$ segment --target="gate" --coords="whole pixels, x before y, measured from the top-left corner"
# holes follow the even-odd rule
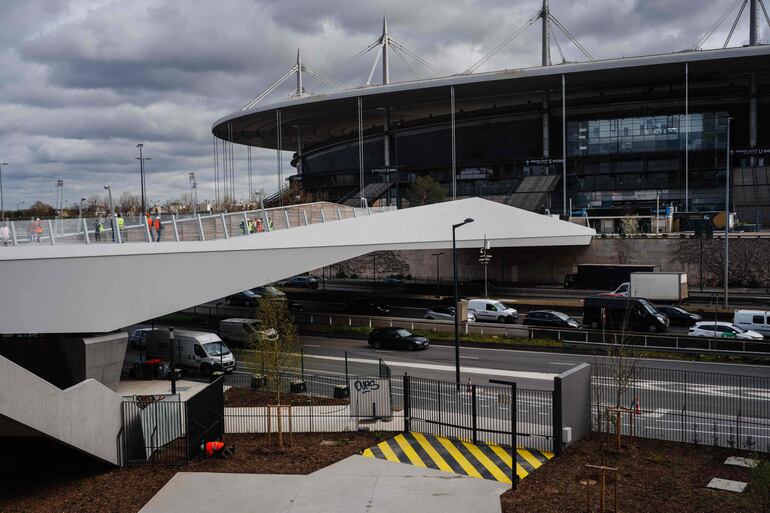
[[[207,442],[221,440],[224,433],[224,401],[223,378],[221,377],[186,401],[187,451],[187,458],[192,459],[201,453],[200,447]]]
[[[553,422],[553,395],[551,391],[523,389],[512,387],[473,384],[461,385],[451,382],[404,376],[404,399],[405,431],[411,430],[468,441],[524,447],[549,451],[554,451]]]
[[[185,427],[185,405],[177,395],[145,395],[122,401],[122,424],[120,450],[120,464],[133,463],[147,463],[161,465],[180,465],[187,462]]]

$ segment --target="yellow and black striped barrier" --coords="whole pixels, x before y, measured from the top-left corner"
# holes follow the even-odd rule
[[[479,443],[475,444],[469,442],[415,432],[405,432],[363,451],[363,456],[408,464],[478,478],[493,480],[511,484],[512,460],[511,447],[492,444]],[[552,452],[518,448],[516,452],[516,473],[521,480],[555,456]]]

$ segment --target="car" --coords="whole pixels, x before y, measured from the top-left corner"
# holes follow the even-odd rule
[[[276,330],[272,328],[264,328],[262,322],[256,319],[240,318],[228,318],[220,321],[219,328],[219,334],[222,340],[227,343],[233,342],[239,344],[249,343],[253,340],[258,342],[271,341],[277,340],[278,334]]]
[[[276,300],[286,300],[286,294],[273,286],[261,286],[250,289],[258,298],[265,297]]]
[[[500,300],[486,299],[470,299],[468,302],[468,312],[474,314],[478,322],[487,321],[509,323],[514,323],[519,316],[517,310],[505,306]]]
[[[292,300],[288,300],[288,307],[289,311],[298,312],[302,312],[304,311],[304,307],[296,301]]]
[[[639,331],[664,332],[668,329],[670,321],[666,315],[660,312],[648,301],[642,298],[609,297],[605,295],[597,295],[583,298],[583,324],[592,329],[606,329],[622,331]]]
[[[424,318],[431,320],[448,320],[453,321],[455,317],[455,307],[449,306],[435,306],[427,310]],[[467,321],[472,322],[476,321],[476,316],[469,311]]]
[[[388,305],[376,303],[368,298],[361,297],[359,298],[354,298],[347,302],[345,306],[345,313],[364,315],[386,315],[390,312]]]
[[[655,306],[658,311],[668,316],[671,325],[678,325],[688,327],[702,320],[701,316],[687,311],[681,307],[668,305]]]
[[[390,276],[383,278],[382,283],[386,285],[394,285],[394,286],[403,284],[403,279],[399,277],[395,276]]]
[[[725,338],[733,338],[743,340],[764,340],[764,336],[757,332],[750,330],[746,330],[730,322],[716,321],[704,321],[698,322],[689,329],[688,335],[698,337]]]
[[[549,327],[569,328],[578,329],[582,327],[581,323],[562,312],[551,310],[535,310],[526,314],[523,323],[525,325]]]
[[[397,327],[375,328],[370,334],[368,340],[368,344],[375,349],[386,348],[401,348],[409,350],[423,350],[429,348],[429,338],[422,336],[413,334],[408,329]]]
[[[280,283],[281,286],[289,288],[302,288],[317,289],[319,285],[317,279],[311,276],[296,276],[281,282]]]
[[[734,313],[733,323],[747,330],[755,331],[765,336],[770,335],[770,312],[761,310],[738,310]]]
[[[156,328],[139,328],[131,331],[128,337],[128,343],[133,347],[138,348],[142,348],[146,347],[146,340],[148,335],[152,332],[156,330]]]
[[[260,297],[250,290],[247,290],[225,297],[225,302],[230,305],[251,306],[255,306]]]

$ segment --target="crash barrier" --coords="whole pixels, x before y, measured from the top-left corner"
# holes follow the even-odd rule
[[[770,378],[766,377],[638,367],[633,359],[627,359],[621,363],[594,363],[592,367],[592,427],[595,431],[616,433],[616,415],[620,415],[621,434],[649,438],[770,453]]]

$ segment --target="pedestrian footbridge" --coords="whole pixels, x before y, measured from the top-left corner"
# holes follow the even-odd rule
[[[125,219],[125,230],[112,232],[110,219],[102,220],[103,231],[98,231],[96,220],[43,221],[33,226],[18,222],[11,226],[9,238],[0,250],[3,285],[0,289],[0,334],[56,333],[94,333],[111,331],[267,283],[380,250],[448,249],[452,247],[452,225],[471,217],[474,222],[457,229],[457,248],[480,248],[485,238],[495,247],[528,247],[588,245],[595,232],[589,228],[483,199],[473,198],[400,210],[359,209],[323,202],[243,213],[164,219],[160,242],[150,242],[157,237],[142,219]],[[265,231],[250,233],[247,226],[260,219]]]

